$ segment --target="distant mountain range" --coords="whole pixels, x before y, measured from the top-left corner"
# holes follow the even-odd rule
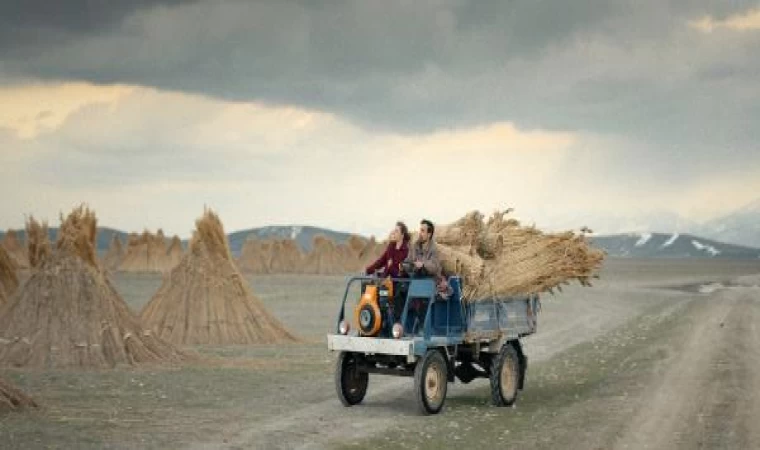
[[[668,258],[729,258],[752,259],[760,258],[760,249],[748,246],[737,245],[692,234],[660,233],[632,233],[592,236],[591,240],[594,245],[606,251],[610,256],[623,257]],[[250,238],[265,239],[269,238],[294,239],[305,253],[310,251],[314,236],[322,234],[338,243],[344,243],[352,234],[318,227],[306,226],[285,225],[254,228],[238,231],[228,234],[231,250],[234,256],[238,256],[246,240]],[[115,233],[125,244],[129,233],[109,228],[98,228],[97,244],[99,253],[107,250]],[[723,226],[722,230],[727,234],[738,229],[746,230],[748,228],[732,226],[738,222],[742,224],[745,217],[751,215],[751,211],[745,216],[737,214],[736,221],[716,222],[716,227]],[[49,230],[51,239],[55,239],[58,230],[54,228]],[[20,240],[25,241],[25,233],[22,229],[18,232]],[[4,237],[4,232],[0,232],[0,239]],[[183,241],[183,246],[187,247],[187,241]]]
[[[720,241],[755,247],[760,247],[760,199],[759,199],[731,213],[709,221],[697,228],[698,234],[713,238]]]
[[[760,259],[760,249],[724,243],[689,234],[639,233],[631,233],[603,236],[595,236],[590,239],[594,245],[606,251],[610,256],[625,257],[664,258],[715,258],[738,259]]]
[[[238,256],[247,238],[265,239],[270,238],[282,239],[286,238],[295,240],[304,252],[311,251],[313,237],[320,233],[338,243],[344,243],[352,234],[318,227],[288,225],[284,226],[269,226],[238,231],[228,234],[229,241],[231,250],[234,256]],[[106,227],[99,227],[97,235],[97,250],[101,252],[107,250],[115,234],[126,244],[129,233]],[[52,242],[57,238],[58,228],[49,228],[49,235]],[[17,236],[22,242],[26,242],[26,230],[17,230]],[[0,241],[4,236],[6,231],[0,231]],[[183,240],[183,247],[187,248],[188,240]]]
[[[601,213],[585,214],[581,216],[574,214],[557,216],[544,225],[552,230],[578,229],[584,225],[604,235],[631,233],[650,233],[665,232],[690,234],[717,241],[743,246],[760,248],[760,198],[753,202],[732,212],[702,223],[687,219],[675,213],[667,211],[656,211],[643,214],[636,214],[628,216]]]

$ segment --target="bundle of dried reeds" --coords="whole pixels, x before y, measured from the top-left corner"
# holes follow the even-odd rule
[[[237,261],[237,263],[241,271],[254,274],[268,274],[273,272],[272,267],[273,249],[274,241],[269,239],[259,239],[252,235],[247,239],[243,245],[240,256]]]
[[[0,379],[0,412],[10,410],[14,410],[22,408],[37,407],[37,405],[35,401],[26,395],[20,390],[16,388],[1,378]]]
[[[10,257],[13,261],[16,267],[20,269],[29,269],[29,261],[26,247],[21,242],[16,231],[11,229],[6,232],[0,246],[4,247]]]
[[[120,238],[114,232],[107,252],[103,258],[102,264],[105,269],[113,271],[117,269],[121,263],[125,255],[124,247]]]
[[[33,268],[38,267],[51,253],[51,246],[48,231],[48,226],[46,221],[40,223],[30,216],[26,224],[27,242],[29,265]]]
[[[304,260],[304,273],[311,274],[319,274],[323,275],[340,274],[346,272],[345,261],[338,248],[332,240],[323,235],[317,235],[313,238],[311,251],[307,254]]]
[[[485,222],[483,215],[477,212],[469,213],[461,219],[449,225],[438,227],[435,234],[444,270],[447,274],[459,274],[464,280],[463,296],[469,301],[501,296],[552,291],[574,279],[586,286],[590,285],[590,279],[595,277],[604,258],[603,252],[590,246],[584,233],[544,233],[532,227],[525,227],[513,219],[505,219],[506,211],[496,213]]]
[[[142,311],[141,316],[145,324],[153,329],[157,335],[175,344],[208,344],[212,345],[278,343],[297,340],[278,320],[267,311],[260,300],[254,296],[245,280],[234,264],[222,224],[217,215],[207,209],[201,218],[196,221],[196,229],[190,244],[190,249],[177,267],[173,269],[158,291]]]
[[[359,254],[360,270],[362,270],[377,260],[384,252],[386,247],[386,243],[378,243],[373,235],[371,236],[362,249]]]
[[[118,268],[119,271],[132,272],[167,273],[176,265],[167,249],[167,243],[163,232],[160,228],[155,235],[145,229],[141,235],[131,234],[128,240],[126,252]]]
[[[3,247],[0,247],[0,305],[2,305],[4,300],[11,296],[16,290],[19,284],[16,272],[17,268],[15,264]]]
[[[181,241],[177,235],[174,235],[167,251],[167,260],[166,262],[169,268],[172,269],[178,265],[182,258],[183,254],[182,244]]]
[[[0,321],[0,365],[10,366],[103,368],[123,364],[188,360],[188,355],[179,351],[144,329],[111,284],[95,258],[96,219],[94,213],[85,207],[79,207],[63,219],[55,249],[34,268],[31,277],[4,308]]]
[[[269,269],[270,273],[301,273],[304,256],[297,243],[291,239],[282,239],[274,241],[271,247],[271,257],[269,260]]]

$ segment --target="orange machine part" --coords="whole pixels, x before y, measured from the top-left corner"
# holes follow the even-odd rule
[[[382,319],[380,309],[378,303],[378,286],[374,285],[367,285],[358,305],[356,307],[354,313],[354,319],[356,327],[360,335],[369,336],[374,336],[378,334],[382,325]],[[360,324],[360,312],[364,305],[369,305],[372,309],[375,319],[369,332],[364,332]]]

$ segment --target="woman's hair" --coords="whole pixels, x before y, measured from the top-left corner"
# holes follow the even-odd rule
[[[411,238],[411,236],[405,223],[401,221],[397,221],[399,222],[396,222],[396,228],[397,226],[400,230],[402,234],[402,241],[405,242],[409,242]]]

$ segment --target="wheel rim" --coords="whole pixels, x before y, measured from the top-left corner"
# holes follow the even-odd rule
[[[363,309],[360,313],[360,322],[363,329],[369,329],[370,327],[371,322],[372,318],[372,314],[370,310],[366,309]]]
[[[437,405],[441,401],[443,394],[442,369],[436,364],[431,364],[425,376],[425,395],[428,402],[433,405]]]
[[[507,358],[503,363],[501,372],[500,376],[502,396],[506,398],[511,398],[515,390],[516,386],[515,367],[514,362],[511,358]]]

